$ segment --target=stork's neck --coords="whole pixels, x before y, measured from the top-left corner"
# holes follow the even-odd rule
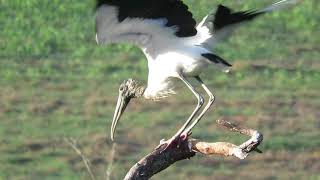
[[[138,85],[140,86],[136,87],[135,92],[135,97],[138,98],[143,97],[146,87],[143,85]]]
[[[145,99],[150,100],[157,101],[165,98],[170,96],[171,95],[176,94],[173,89],[164,89],[160,91],[156,90],[156,91],[147,87],[144,91],[143,96]]]

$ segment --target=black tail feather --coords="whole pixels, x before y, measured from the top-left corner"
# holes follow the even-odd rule
[[[206,54],[201,54],[201,55],[210,61],[217,64],[221,63],[221,64],[231,67],[232,65],[220,57],[214,54],[210,53],[204,53]]]

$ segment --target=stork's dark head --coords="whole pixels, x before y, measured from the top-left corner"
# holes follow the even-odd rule
[[[114,140],[114,135],[116,128],[117,123],[119,120],[122,114],[125,110],[127,106],[132,98],[142,97],[143,93],[144,93],[145,87],[141,85],[141,84],[139,81],[131,79],[130,79],[123,81],[119,88],[119,94],[116,107],[114,114],[114,115],[111,128],[111,140]]]

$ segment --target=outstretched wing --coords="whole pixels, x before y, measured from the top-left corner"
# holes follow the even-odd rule
[[[216,32],[216,33],[225,28],[244,22],[252,20],[256,17],[262,14],[263,14],[263,12],[253,11],[242,11],[234,12],[229,8],[225,6],[221,5],[219,5],[216,12],[214,14],[210,14],[204,23],[212,32]]]
[[[226,38],[231,35],[233,31],[238,25],[248,21],[252,20],[261,15],[265,13],[271,12],[296,3],[295,0],[281,0],[263,9],[258,10],[244,11],[234,11],[226,6],[220,5],[217,7],[216,11],[212,11],[208,16],[203,19],[201,23],[197,26],[197,30],[202,32],[204,38],[201,40],[206,44],[211,47],[219,40]]]
[[[204,43],[211,48],[215,45],[216,42],[227,37],[231,35],[236,26],[244,22],[246,22],[252,20],[260,15],[264,13],[265,12],[253,11],[241,11],[235,12],[231,9],[222,5],[219,5],[216,10],[217,11],[212,11],[208,16],[203,19],[201,23],[197,26],[197,29],[207,35],[205,39],[204,37],[205,42]]]
[[[96,39],[98,43],[131,42],[143,48],[156,48],[162,45],[165,46],[168,42],[164,43],[164,41],[168,41],[179,38],[195,36],[197,34],[196,23],[188,9],[188,8],[181,0],[97,0],[96,19]]]

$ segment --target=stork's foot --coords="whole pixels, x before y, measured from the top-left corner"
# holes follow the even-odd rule
[[[180,136],[175,137],[174,135],[172,138],[171,136],[171,138],[167,140],[163,139],[160,142],[160,143],[157,148],[161,148],[159,147],[164,148],[160,151],[162,152],[166,150],[171,148],[175,148],[179,146],[179,144],[183,141],[181,137],[180,139]]]
[[[167,140],[163,139],[161,140],[159,145],[158,145],[156,149],[162,147],[165,143],[165,146],[163,150],[160,152],[162,152],[169,148],[174,148],[178,147],[179,149],[179,145],[183,142],[186,141],[188,137],[191,133],[183,133],[179,135],[176,135]]]

